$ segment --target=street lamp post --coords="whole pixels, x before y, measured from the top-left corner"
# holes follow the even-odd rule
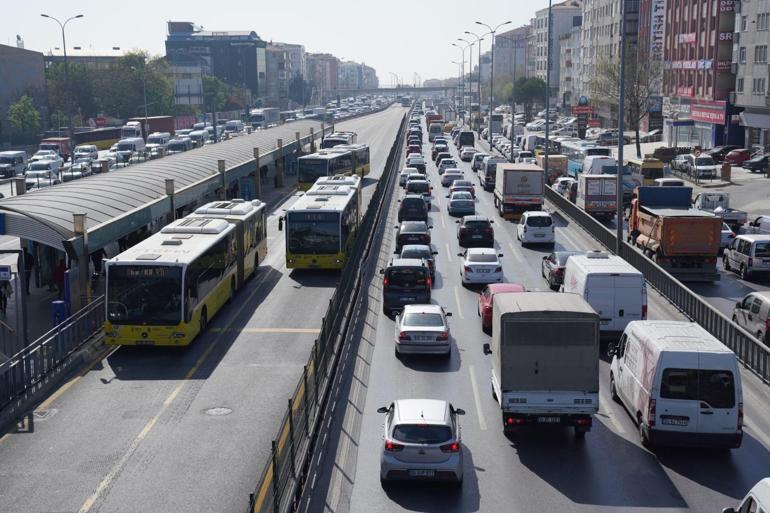
[[[457,65],[460,70],[460,72],[458,76],[458,85],[456,89],[455,90],[461,89],[460,88],[460,84],[463,66],[464,65],[460,62],[456,61],[451,61],[452,63]],[[455,98],[455,106],[457,106],[457,101]]]
[[[550,124],[550,83],[551,61],[551,47],[552,49],[551,38],[552,12],[552,0],[549,0],[547,29],[546,84],[546,112],[545,135],[545,142],[544,165],[546,173],[547,175],[549,171],[549,162],[550,142],[549,138]]]
[[[145,140],[147,139],[147,135],[149,135],[148,112],[147,105],[148,107],[146,92],[146,75],[147,77],[146,68],[146,62],[142,70],[143,97],[144,105],[144,128],[143,132]],[[139,69],[132,66],[132,71],[139,71]]]
[[[497,30],[501,27],[513,23],[509,20],[498,25],[494,28],[477,20],[475,23],[487,28],[492,36],[491,50],[490,77],[490,98],[489,119],[488,123],[489,129],[489,136],[492,137],[491,120],[495,100],[494,95],[494,65],[495,35]]]
[[[480,117],[482,99],[481,94],[481,41],[484,41],[483,37],[469,31],[465,31],[465,34],[471,35],[475,37],[477,41],[478,45],[478,68],[477,79],[478,95],[477,99],[479,106],[479,115]],[[475,128],[480,132],[480,125]]]
[[[65,74],[65,86],[67,93],[67,100],[66,104],[68,121],[69,136],[72,137],[73,133],[73,128],[72,115],[70,103],[70,99],[71,93],[70,89],[68,63],[66,48],[66,44],[65,27],[70,21],[84,17],[84,15],[80,14],[69,18],[62,23],[55,17],[42,13],[41,17],[52,19],[60,26],[62,38],[62,43]]]
[[[616,206],[617,210],[616,215],[616,254],[620,256],[623,242],[623,208],[622,204],[623,196],[623,179],[624,148],[625,108],[625,65],[626,45],[625,32],[626,28],[625,19],[625,1],[622,1],[620,9],[621,20],[619,37],[620,41],[620,66],[619,89],[618,116],[618,152],[617,165]]]
[[[469,68],[468,81],[470,84],[470,79],[472,71],[472,53],[473,47],[475,43],[462,38],[458,38],[458,40],[467,44],[465,49],[469,49]],[[463,66],[463,109],[467,112],[469,108],[465,101],[466,92],[466,82],[465,78],[464,65]],[[464,51],[463,54],[463,63],[465,62],[464,57]],[[464,115],[463,120],[464,122]]]

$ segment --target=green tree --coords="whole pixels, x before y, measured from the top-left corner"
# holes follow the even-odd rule
[[[288,85],[288,91],[289,99],[298,104],[301,104],[303,107],[310,103],[314,85],[312,81],[305,80],[301,75],[295,75],[290,81]]]
[[[651,97],[659,91],[662,78],[662,69],[659,63],[653,62],[648,59],[638,59],[638,53],[629,46],[626,50],[625,77],[625,118],[631,129],[635,131],[637,157],[642,157],[639,134],[641,122],[648,113],[648,107]],[[620,58],[601,60],[597,65],[596,70],[589,83],[592,96],[615,105],[619,104],[620,90]]]
[[[40,131],[40,115],[29,96],[23,95],[19,100],[10,105],[7,113],[7,117],[12,130],[11,134],[18,142],[32,142]]]
[[[547,87],[545,81],[539,78],[532,78],[520,77],[513,85],[512,99],[515,103],[523,105],[526,118],[529,122],[532,116],[532,112],[534,105],[541,102],[545,102]]]
[[[210,109],[221,110],[227,102],[230,92],[230,87],[226,83],[214,76],[203,76],[202,79],[205,105]]]
[[[70,63],[69,68],[69,86],[68,88],[63,63],[54,63],[46,69],[46,76],[49,110],[53,113],[59,111],[63,113],[70,112],[74,114],[79,113],[86,118],[95,116],[99,110],[97,87],[98,74],[84,66]],[[53,117],[51,121],[53,126],[66,126],[66,116],[63,124],[54,122]]]
[[[100,75],[99,84],[100,105],[102,111],[123,118],[144,116],[145,98],[144,94],[146,89],[147,113],[150,116],[171,114],[174,103],[172,82],[168,76],[167,64],[164,58],[150,59],[145,52],[133,52],[120,58],[116,66]]]

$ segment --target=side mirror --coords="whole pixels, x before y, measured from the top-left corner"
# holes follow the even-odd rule
[[[549,259],[549,256],[544,256],[543,255],[542,260],[544,260],[544,261]]]
[[[457,253],[457,256],[462,257],[464,257],[464,254],[462,253]]]
[[[483,346],[483,352],[485,355],[489,355],[492,354],[492,351],[489,343],[484,343]]]
[[[428,229],[433,229],[433,225],[429,225],[431,226],[428,226]]]
[[[385,406],[384,406],[377,408],[377,412],[382,414],[387,413],[389,412],[389,408]]]
[[[490,224],[494,224],[494,220],[489,220],[489,222]]]
[[[445,316],[447,317],[451,317],[452,315],[452,313],[450,312],[445,312]]]
[[[458,415],[465,415],[466,413],[464,409],[460,408],[455,408],[454,411],[455,414]]]
[[[736,302],[735,308],[738,309],[742,309],[742,303],[739,301],[740,302]]]
[[[283,230],[283,226],[284,218],[282,215],[278,220],[278,230],[281,231]]]
[[[614,357],[617,353],[617,347],[616,343],[609,343],[608,346],[607,353],[609,357]]]
[[[394,228],[394,229],[398,229],[399,227],[399,225],[395,225]]]
[[[498,257],[504,257],[504,254],[500,253],[499,252]]]
[[[433,256],[434,255],[438,255],[438,252],[436,251],[432,251]]]
[[[384,275],[385,273],[385,269],[379,269],[379,274],[380,274]]]
[[[447,199],[451,197],[448,195],[446,195],[445,198],[447,198]]]

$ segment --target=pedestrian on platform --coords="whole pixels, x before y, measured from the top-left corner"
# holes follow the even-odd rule
[[[65,274],[67,270],[66,264],[64,259],[60,259],[58,264],[53,273],[53,281],[58,293],[58,300],[63,298],[65,278]]]
[[[23,251],[24,255],[24,262],[25,284],[25,290],[27,295],[31,294],[30,293],[30,283],[33,270],[34,266],[36,265],[36,261],[32,254],[29,253],[28,249],[25,248]]]
[[[2,281],[0,284],[0,313],[1,311],[4,317],[6,314],[8,299],[13,293],[12,287],[8,281]]]

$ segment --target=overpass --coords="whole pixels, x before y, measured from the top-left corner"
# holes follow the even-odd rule
[[[447,96],[454,96],[456,92],[457,86],[419,87],[398,86],[394,88],[374,88],[352,89],[338,89],[331,92],[339,96],[366,94],[402,94],[421,93],[442,92]]]

